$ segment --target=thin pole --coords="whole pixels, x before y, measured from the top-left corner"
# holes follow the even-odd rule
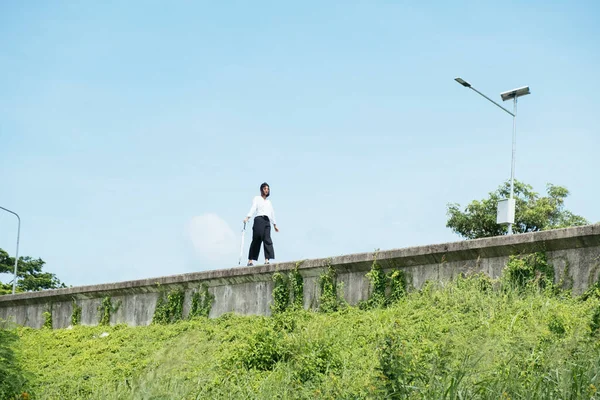
[[[512,151],[511,170],[510,198],[513,199],[514,195],[514,185],[515,165],[516,143],[516,128],[517,106],[517,96],[515,96],[514,99],[513,125]],[[513,223],[508,223],[508,233],[510,236],[513,232],[512,227]]]
[[[14,276],[13,283],[12,294],[15,294],[16,288],[17,275],[18,261],[19,244],[20,236],[20,226],[21,222],[20,218],[18,214],[10,210],[0,206],[0,209],[4,210],[16,216],[18,220],[18,229],[17,236],[16,251],[14,269]]]
[[[244,239],[246,226],[246,222],[243,223],[243,228],[241,232],[242,237],[241,238],[240,254],[238,262],[238,266],[239,264],[240,266],[243,253]]]
[[[516,127],[517,105],[517,96],[514,97],[514,110],[515,111],[511,112],[473,87],[471,86],[467,86],[471,89],[495,105],[513,117],[513,127],[512,150],[511,172],[510,191],[510,199],[513,199],[514,195],[514,174],[515,164],[516,142]],[[513,223],[508,223],[508,230],[507,235],[513,235]]]

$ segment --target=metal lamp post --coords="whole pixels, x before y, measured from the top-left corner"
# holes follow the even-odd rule
[[[463,86],[471,89],[509,114],[513,117],[512,154],[511,167],[510,195],[509,199],[502,200],[498,203],[497,218],[497,223],[508,223],[508,232],[509,236],[513,233],[512,226],[514,223],[515,210],[514,187],[515,153],[516,155],[516,127],[517,105],[517,98],[526,95],[530,94],[530,88],[527,86],[507,91],[500,94],[503,101],[513,99],[514,103],[514,111],[511,112],[477,90],[468,82],[459,77],[454,80]]]
[[[0,206],[0,210],[1,209],[10,213],[16,216],[18,220],[18,230],[17,234],[16,251],[15,259],[13,283],[12,294],[15,294],[17,277],[18,259],[19,246],[20,232],[20,226],[21,222],[20,218],[18,214],[10,210]]]

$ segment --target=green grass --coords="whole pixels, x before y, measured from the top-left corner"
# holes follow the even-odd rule
[[[300,311],[280,314],[274,317],[245,317],[228,314],[216,319],[201,319],[144,327],[110,326],[90,327],[77,326],[69,330],[18,328],[19,341],[12,346],[29,381],[23,388],[38,399],[307,399],[320,398],[343,399],[566,399],[597,398],[596,389],[600,384],[600,343],[597,336],[597,316],[600,303],[595,295],[583,301],[549,289],[502,289],[499,284],[489,285],[487,279],[475,277],[444,284],[428,284],[420,291],[410,293],[392,307],[367,310],[350,307],[331,313]]]

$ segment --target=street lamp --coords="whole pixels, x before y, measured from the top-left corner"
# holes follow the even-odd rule
[[[515,154],[516,152],[516,127],[517,105],[517,98],[526,95],[530,94],[530,88],[527,86],[507,91],[500,94],[503,101],[513,99],[514,103],[514,111],[511,112],[486,96],[475,88],[468,82],[459,77],[454,80],[463,86],[471,89],[497,106],[509,114],[513,117],[512,157],[511,164],[511,172],[510,195],[509,199],[502,200],[498,203],[497,214],[497,223],[501,224],[506,223],[508,224],[508,234],[513,234],[512,227],[514,223],[515,210],[514,187]]]
[[[20,218],[18,214],[12,211],[0,206],[0,210],[1,209],[10,213],[16,216],[18,220],[18,230],[17,234],[16,251],[15,259],[14,272],[13,286],[12,290],[12,294],[15,294],[16,285],[17,277],[18,254],[19,249],[20,227],[21,222]]]

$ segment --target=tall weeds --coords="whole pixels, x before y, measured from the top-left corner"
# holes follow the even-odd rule
[[[244,317],[228,314],[215,319],[198,318],[179,321],[169,325],[154,324],[147,327],[106,326],[92,327],[76,326],[71,330],[45,330],[19,329],[21,340],[11,345],[22,354],[22,368],[33,375],[32,386],[41,398],[121,399],[164,398],[193,399],[213,398],[350,399],[561,399],[598,398],[597,389],[600,384],[600,299],[594,295],[578,298],[558,293],[539,271],[518,260],[511,271],[522,271],[496,281],[482,275],[459,277],[453,282],[427,284],[418,291],[401,291],[397,301],[385,301],[386,306],[362,310],[356,307],[334,307],[339,299],[334,290],[335,274],[324,274],[321,283],[328,312],[314,312],[287,308],[271,317]],[[385,297],[389,299],[394,290],[387,274]],[[292,297],[288,290],[281,301]]]

